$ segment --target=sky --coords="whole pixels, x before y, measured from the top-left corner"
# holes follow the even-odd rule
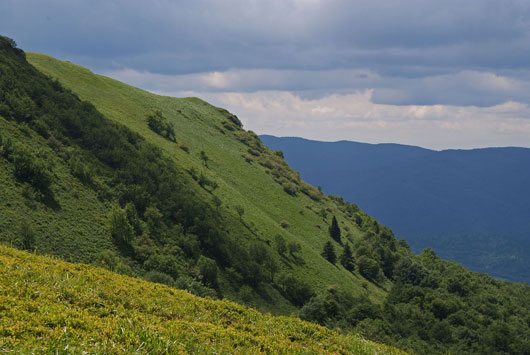
[[[530,147],[530,0],[468,0],[464,1],[386,0],[382,1],[338,0],[195,0],[191,1],[163,0],[0,0],[0,34],[13,38],[24,51],[44,53],[85,66],[95,72],[159,94],[180,97],[197,96],[217,106],[226,108],[238,116],[246,128],[258,133],[280,136],[297,136],[325,141],[348,140],[374,143],[389,142],[417,145],[432,149],[516,146]]]

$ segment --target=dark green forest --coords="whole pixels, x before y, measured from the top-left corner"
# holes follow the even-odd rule
[[[109,211],[106,230],[115,248],[111,250],[100,250],[91,262],[118,272],[188,290],[202,296],[224,298],[219,276],[240,292],[243,302],[246,294],[259,293],[267,286],[272,287],[294,306],[301,318],[344,332],[357,332],[369,339],[390,344],[420,354],[445,353],[530,354],[530,286],[496,280],[484,274],[473,273],[455,263],[442,260],[428,248],[419,255],[411,253],[405,241],[396,239],[392,231],[338,196],[325,196],[299,179],[282,161],[281,153],[268,152],[257,136],[246,132],[242,137],[250,152],[243,157],[250,164],[262,154],[271,154],[261,165],[281,166],[274,171],[274,178],[288,195],[305,194],[315,201],[328,199],[361,230],[360,237],[354,237],[340,224],[341,220],[324,209],[319,212],[324,219],[331,217],[327,242],[314,247],[320,251],[316,256],[363,278],[363,287],[374,285],[387,294],[382,302],[346,292],[344,285],[330,284],[327,290],[320,292],[300,278],[278,270],[280,264],[308,263],[312,260],[300,260],[300,245],[278,234],[268,243],[256,238],[244,219],[245,210],[239,205],[232,220],[225,216],[223,203],[214,193],[218,185],[203,173],[181,169],[157,147],[123,125],[110,121],[89,102],[83,101],[56,81],[43,75],[27,62],[24,54],[12,40],[2,37],[0,41],[0,118],[7,129],[0,131],[0,162],[6,166],[25,191],[21,198],[46,209],[51,216],[61,207],[54,193],[58,177],[47,156],[49,150],[69,169],[72,176],[93,192]],[[178,144],[174,128],[160,112],[154,111],[144,123],[172,144]],[[2,241],[23,249],[34,250],[36,236],[31,221],[22,224],[16,238]],[[228,114],[223,133],[242,130],[241,124],[235,117]],[[242,234],[230,233],[227,225],[241,223]],[[200,151],[205,170],[211,162],[206,152]],[[28,141],[41,142],[47,149],[37,150]],[[285,222],[284,229],[291,227]]]

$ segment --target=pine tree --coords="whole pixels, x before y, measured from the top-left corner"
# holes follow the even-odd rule
[[[323,252],[321,254],[324,258],[330,262],[330,263],[335,264],[337,259],[333,244],[329,241],[328,240],[324,246]]]
[[[340,244],[342,244],[341,239],[341,233],[340,228],[338,225],[338,224],[337,220],[335,216],[333,216],[332,222],[329,228],[329,233],[331,237],[332,238]]]
[[[353,259],[352,251],[349,244],[350,243],[346,244],[341,255],[340,256],[340,262],[343,266],[343,267],[349,271],[353,271],[355,268],[354,257]]]

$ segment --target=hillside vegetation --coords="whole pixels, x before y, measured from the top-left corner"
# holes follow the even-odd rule
[[[413,251],[419,252],[426,247],[433,248],[442,258],[455,260],[475,271],[486,272],[492,276],[519,282],[530,282],[530,220],[527,215],[530,208],[530,149],[515,147],[435,151],[412,146],[393,144],[370,144],[346,141],[334,142],[321,142],[292,137],[261,136],[262,141],[271,149],[281,149],[290,165],[299,171],[304,179],[315,186],[320,185],[325,192],[342,196],[347,200],[356,202],[362,209],[393,230],[396,235],[407,240]]]
[[[289,167],[280,156],[266,148],[254,133],[243,129],[238,118],[225,110],[212,106],[197,98],[179,99],[154,95],[105,77],[95,75],[84,68],[39,54],[27,54],[31,63],[91,104],[112,122],[125,126],[172,161],[172,167],[183,174],[182,180],[192,180],[185,188],[194,192],[187,199],[193,204],[204,203],[217,218],[212,224],[219,236],[207,246],[211,233],[196,236],[200,245],[192,265],[201,253],[215,260],[219,267],[219,289],[223,295],[273,312],[290,313],[302,304],[315,292],[323,291],[331,284],[342,285],[351,295],[368,297],[373,301],[381,303],[390,284],[380,268],[377,286],[358,272],[351,273],[339,264],[333,265],[320,255],[326,242],[331,240],[338,256],[346,242],[351,243],[362,235],[363,230],[375,232],[374,221],[355,206],[341,204],[301,180],[298,174]],[[387,263],[393,263],[390,249],[396,251],[400,247],[391,236],[391,231],[381,226],[379,235],[387,234],[390,238],[378,238],[368,242],[385,246]],[[158,133],[149,126],[148,119],[157,112],[173,128],[174,139]],[[330,239],[328,229],[334,215],[339,219],[343,233],[342,243]],[[300,281],[296,290],[286,290],[292,276]],[[269,268],[261,272],[252,260],[262,260]],[[119,201],[121,209],[129,202]],[[247,255],[251,260],[236,260]],[[143,210],[136,206],[142,220]]]
[[[398,350],[366,341],[356,336],[345,336],[319,326],[294,318],[270,316],[228,301],[217,301],[194,296],[185,291],[120,275],[102,269],[79,264],[72,264],[0,246],[0,352],[44,353],[57,354],[90,353],[146,353],[159,354],[194,353],[207,354],[230,353],[250,354],[265,353],[316,354],[400,354]]]
[[[31,54],[27,56],[6,38],[0,38],[0,194],[0,240],[11,245],[68,260],[95,264],[126,275],[139,277],[200,295],[234,300],[274,314],[293,315],[348,333],[360,333],[369,338],[421,353],[519,353],[530,352],[530,287],[497,281],[486,276],[472,273],[456,264],[442,261],[430,249],[415,257],[405,241],[395,239],[392,231],[338,196],[327,195],[302,181],[283,159],[283,152],[269,150],[253,132],[244,130],[237,116],[195,98],[181,99],[158,96],[94,74],[84,68],[43,55]]]

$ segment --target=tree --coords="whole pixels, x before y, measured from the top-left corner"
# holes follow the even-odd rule
[[[118,208],[114,208],[110,215],[110,231],[112,236],[117,244],[125,245],[129,245],[135,235],[134,230],[128,220],[126,212],[123,210]]]
[[[213,205],[215,206],[216,210],[219,210],[220,206],[221,208],[222,203],[221,199],[218,196],[214,195],[212,199]]]
[[[303,306],[310,298],[314,296],[314,292],[309,285],[303,281],[298,279],[291,275],[285,274],[280,274],[278,278],[277,283],[283,295],[295,305],[298,306]]]
[[[324,246],[323,250],[321,254],[324,258],[330,262],[330,263],[335,264],[337,259],[335,251],[333,245],[330,241],[327,241]]]
[[[285,254],[287,251],[287,244],[285,238],[279,234],[275,236],[275,244],[277,252],[282,256],[285,256]]]
[[[202,276],[202,279],[205,284],[213,287],[217,287],[218,268],[215,261],[205,256],[201,255],[197,263],[197,266]]]
[[[332,222],[329,228],[329,233],[331,237],[332,238],[340,244],[342,244],[341,241],[341,233],[340,228],[338,225],[338,224],[337,220],[335,216],[333,216]]]
[[[19,231],[22,244],[22,248],[25,250],[30,250],[34,249],[35,243],[35,235],[33,231],[30,227],[28,222],[27,221],[23,221],[20,226],[20,231]]]
[[[202,161],[205,167],[208,167],[208,164],[209,158],[205,152],[204,151],[200,151],[200,158]]]
[[[353,271],[355,268],[354,258],[353,257],[350,245],[351,244],[347,243],[343,250],[342,254],[340,256],[340,262],[343,267],[349,271]]]
[[[365,256],[361,256],[358,260],[358,268],[360,273],[366,278],[370,280],[375,280],[379,274],[379,265],[376,261],[369,257]]]
[[[240,220],[241,222],[242,220],[242,216],[243,216],[245,211],[244,210],[243,206],[239,205],[237,205],[236,204],[235,209],[239,216]]]
[[[279,270],[279,268],[275,260],[272,255],[268,253],[265,260],[263,264],[265,268],[269,273],[271,282],[274,281],[274,277],[275,273]]]
[[[172,125],[162,113],[158,109],[154,113],[148,116],[147,120],[149,128],[158,134],[172,141],[176,141],[174,129]]]
[[[289,253],[294,256],[294,254],[295,254],[301,251],[301,246],[299,243],[292,241],[288,243],[288,245]]]

